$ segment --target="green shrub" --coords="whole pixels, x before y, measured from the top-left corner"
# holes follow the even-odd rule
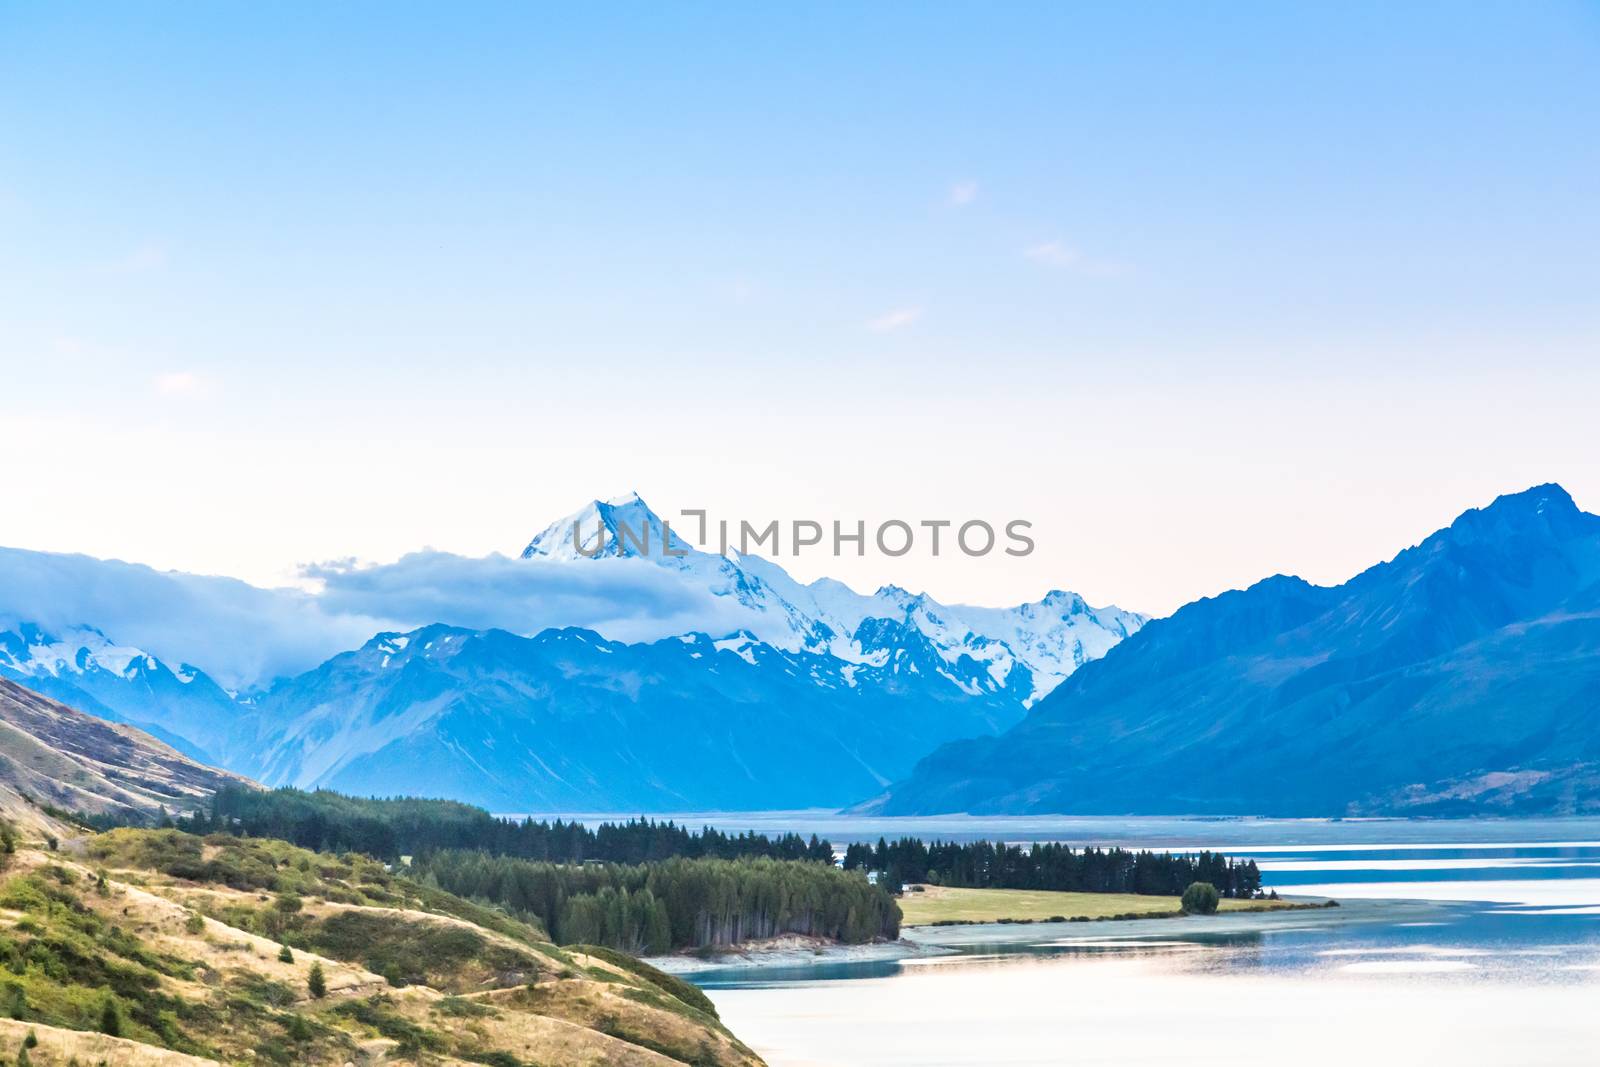
[[[1220,901],[1220,893],[1210,882],[1193,882],[1185,889],[1181,898],[1181,908],[1184,914],[1192,915],[1196,914],[1205,915],[1216,914]]]
[[[354,910],[336,912],[302,930],[295,943],[331,958],[357,963],[389,980],[392,985],[419,984],[436,985],[448,993],[466,968],[476,965],[498,973],[537,971],[539,962],[532,952],[522,952],[503,944],[491,942],[467,927],[441,922],[419,922],[398,914]]]
[[[115,999],[108,994],[105,998],[101,1011],[98,1028],[102,1033],[115,1037],[122,1035],[122,1019],[120,1010]]]

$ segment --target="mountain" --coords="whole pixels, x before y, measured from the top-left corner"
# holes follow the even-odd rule
[[[358,794],[402,792],[452,797],[502,811],[738,809],[840,805],[882,789],[943,740],[996,731],[1016,722],[1033,681],[1024,668],[1010,674],[1011,688],[995,687],[986,665],[969,661],[952,665],[917,631],[891,619],[860,628],[863,659],[849,663],[825,654],[783,651],[744,634],[715,640],[701,633],[629,646],[580,629],[552,630],[527,638],[502,631],[479,632],[437,625],[406,634],[384,634],[265,695],[250,717],[255,731],[242,737],[227,762],[273,785],[326,786]]]
[[[867,596],[829,579],[802,584],[767,558],[698,551],[635,495],[592,503],[541,531],[516,560],[495,556],[468,571],[475,594],[492,600],[505,582],[539,581],[552,595],[516,601],[546,612],[608,596],[618,599],[602,615],[623,619],[644,611],[642,588],[671,602],[672,636],[621,642],[592,627],[455,626],[449,617],[383,632],[312,667],[232,693],[216,683],[178,637],[217,629],[181,618],[191,604],[217,605],[230,626],[251,603],[314,626],[321,611],[298,601],[255,601],[210,579],[185,588],[188,601],[162,590],[179,576],[137,571],[138,586],[179,616],[176,626],[142,628],[183,660],[175,664],[89,624],[50,628],[25,620],[0,631],[0,677],[9,677],[90,713],[143,728],[190,755],[277,784],[383,793],[427,791],[504,810],[647,810],[842,805],[882,790],[940,743],[1010,728],[1045,692],[1145,624],[1146,617],[1055,590],[1037,602],[1004,609],[954,606],[889,585]],[[26,618],[28,605],[62,614],[61,603],[105,604],[107,598],[75,595],[99,575],[87,560],[9,551],[1,561],[32,596],[0,591],[0,619]],[[428,586],[412,601],[447,614],[461,607]],[[127,576],[113,569],[105,585],[119,589]]]
[[[950,605],[889,585],[868,596],[826,577],[803,585],[772,560],[731,550],[726,554],[704,552],[691,546],[635,493],[607,501],[596,501],[539,533],[524,550],[521,557],[602,566],[617,560],[646,560],[678,576],[685,586],[704,595],[706,621],[695,629],[714,634],[744,631],[775,648],[793,652],[826,653],[846,662],[861,662],[867,654],[857,632],[870,620],[893,620],[922,634],[952,668],[964,660],[986,664],[993,681],[982,688],[1004,687],[1013,666],[1025,667],[1033,682],[1024,702],[1042,697],[1084,663],[1101,656],[1148,621],[1146,616],[1115,607],[1093,608],[1076,594],[1055,590],[1038,602],[1003,609]]]
[[[134,728],[87,715],[12,682],[0,679],[0,788],[69,811],[95,815],[131,811],[153,817],[164,808],[172,813],[194,809],[224,784],[250,784],[240,777],[200,764]]]
[[[71,706],[109,720],[132,724],[199,760],[212,761],[209,750],[223,743],[244,711],[234,698],[199,669],[184,663],[173,668],[143,649],[115,644],[95,627],[84,625],[52,634],[33,623],[24,623],[10,631],[0,631],[0,678],[9,678]]]
[[[1600,517],[1581,512],[1561,486],[1542,485],[1465,513],[1447,528],[1337,587],[1319,587],[1284,575],[1192,604],[1149,626],[1068,679],[1003,736],[951,743],[932,754],[873,808],[886,813],[1242,813],[1317,816],[1369,813],[1434,814],[1600,811]]]

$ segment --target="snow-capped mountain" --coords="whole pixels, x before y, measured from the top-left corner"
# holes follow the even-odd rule
[[[242,711],[232,695],[224,691],[202,671],[188,664],[170,666],[143,649],[119,644],[94,627],[84,625],[51,633],[29,622],[0,633],[0,674],[64,703],[106,719],[134,724],[191,755],[207,759],[210,749],[226,737]]]
[[[865,596],[830,578],[800,584],[775,562],[755,555],[706,553],[692,546],[635,493],[607,501],[595,500],[576,513],[549,526],[529,543],[521,557],[596,564],[623,558],[648,560],[673,571],[706,594],[708,605],[734,600],[749,616],[743,628],[762,641],[784,651],[828,654],[850,663],[867,663],[871,657],[857,636],[866,620],[887,619],[904,623],[928,639],[951,668],[965,660],[985,664],[989,678],[970,683],[985,691],[1004,688],[1014,665],[1025,666],[1034,684],[1024,703],[1040,699],[1084,663],[1101,656],[1148,621],[1148,617],[1115,607],[1093,608],[1078,595],[1055,589],[1041,600],[1011,608],[988,608],[942,604],[924,594],[912,594],[891,584]]]
[[[0,628],[0,672],[83,711],[139,725],[180,748],[266,782],[389,794],[418,792],[471,800],[503,810],[652,810],[842,805],[877,793],[940,743],[1006,731],[1065,677],[1144,625],[1145,617],[1116,608],[1091,608],[1073,593],[1052,592],[1039,602],[1006,609],[946,605],[889,585],[868,596],[830,579],[801,584],[769,558],[698,550],[635,495],[593,503],[545,529],[515,558],[449,559],[473,589],[495,591],[522,582],[532,591],[511,602],[542,613],[538,625],[518,612],[461,625],[473,604],[434,596],[396,598],[445,616],[419,619],[285,677],[259,679],[244,698],[222,689],[200,667],[172,663],[91,626]],[[69,582],[58,559],[13,552],[15,570],[56,574],[53,585],[33,584],[32,611],[50,610],[112,563],[73,558]],[[598,599],[611,607],[600,615],[627,624],[654,600],[669,607],[670,626],[624,636],[562,616]],[[343,581],[390,592],[412,572],[397,564],[377,582],[357,571]],[[0,587],[0,618],[27,619],[30,597]],[[160,647],[190,659],[189,644],[163,628]],[[149,573],[140,577],[153,591],[189,577]],[[211,636],[196,618],[178,632]],[[319,609],[296,602],[301,617],[317,621]],[[118,608],[146,601],[122,596]]]

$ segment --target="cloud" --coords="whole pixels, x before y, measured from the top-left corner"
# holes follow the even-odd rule
[[[974,202],[978,197],[980,189],[978,181],[973,180],[964,180],[953,183],[947,192],[946,203],[948,207],[964,207]]]
[[[30,621],[51,632],[91,625],[116,642],[140,648],[173,665],[191,663],[230,689],[247,689],[303,672],[386,631],[407,631],[436,622],[476,629],[499,628],[527,636],[553,627],[578,626],[624,642],[650,641],[697,630],[721,636],[743,629],[759,630],[762,621],[729,597],[720,597],[647,560],[608,560],[589,565],[502,557],[470,558],[431,550],[410,554],[391,564],[360,566],[348,560],[305,567],[302,574],[321,583],[321,592],[259,588],[235,579],[158,571],[148,566],[82,556],[0,548],[0,632]]]
[[[679,572],[642,559],[609,559],[593,563],[511,558],[496,554],[481,559],[425,549],[390,564],[359,566],[346,561],[303,568],[302,574],[324,585],[317,601],[321,611],[332,616],[393,619],[403,630],[439,622],[476,629],[498,628],[529,635],[553,627],[575,626],[596,630],[611,639],[628,642],[648,641],[699,629],[718,636],[751,626],[750,613],[734,601],[685,582]]]
[[[1040,263],[1051,266],[1062,267],[1074,265],[1081,260],[1080,254],[1074,249],[1068,247],[1058,241],[1050,241],[1031,246],[1023,251],[1026,257]]]
[[[1126,272],[1122,266],[1111,262],[1088,258],[1078,250],[1058,240],[1052,240],[1029,246],[1023,250],[1023,255],[1032,261],[1051,268],[1071,270],[1076,273],[1100,277],[1108,277],[1122,274]]]
[[[163,395],[173,396],[194,394],[201,391],[203,384],[202,380],[192,372],[180,371],[158,375],[151,383],[157,392]]]
[[[86,625],[96,627],[114,641],[139,647],[174,665],[184,662],[200,667],[226,687],[239,688],[303,670],[342,650],[358,646],[387,622],[354,614],[329,616],[313,597],[300,591],[262,589],[234,579],[157,571],[147,566],[85,556],[0,548],[0,631],[28,621],[55,631]]]
[[[868,321],[867,327],[871,332],[882,333],[894,331],[915,323],[921,318],[923,311],[919,306],[892,310]]]

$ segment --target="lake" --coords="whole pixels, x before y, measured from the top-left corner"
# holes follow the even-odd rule
[[[776,1067],[864,1067],[868,1065],[1243,1064],[1565,1064],[1595,1062],[1600,1050],[1600,819],[1363,821],[1164,819],[855,819],[822,813],[676,816],[695,825],[817,832],[839,843],[901,834],[1181,849],[1211,847],[1258,860],[1266,884],[1284,894],[1332,896],[1342,908],[1258,916],[948,928],[911,933],[930,951],[909,958],[706,971],[690,976],[709,992],[729,1027]]]

